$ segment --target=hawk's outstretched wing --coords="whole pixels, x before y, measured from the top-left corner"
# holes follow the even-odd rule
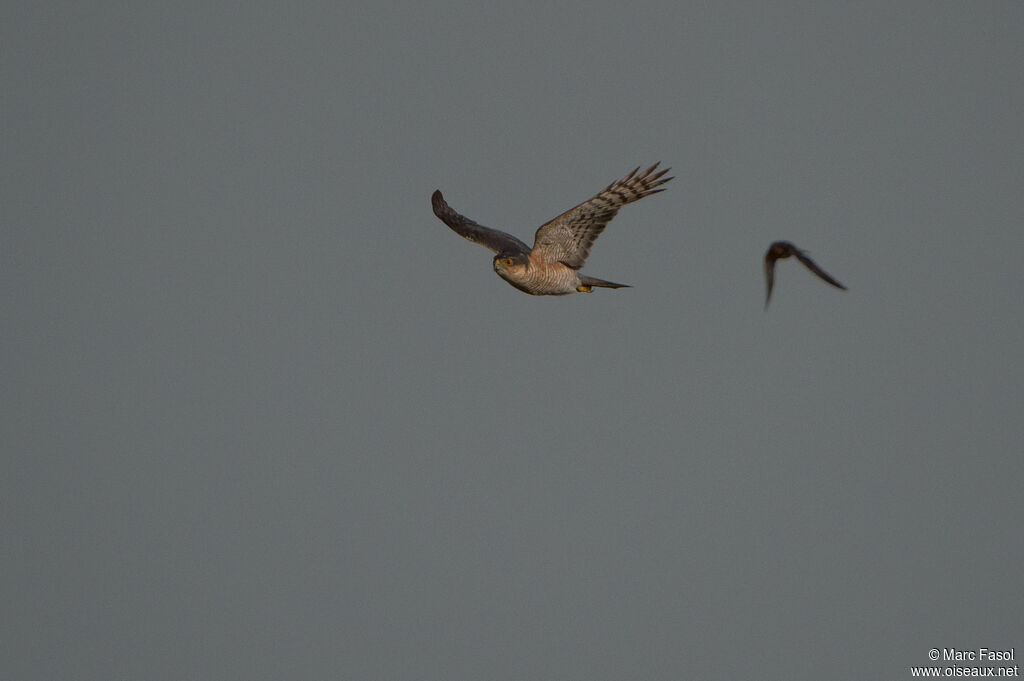
[[[474,221],[458,213],[447,204],[439,189],[432,194],[432,205],[434,214],[454,231],[468,240],[481,245],[497,253],[522,253],[527,254],[531,251],[523,241],[507,233],[480,225]]]
[[[532,255],[533,259],[545,262],[560,262],[574,269],[582,267],[594,242],[622,206],[665,189],[659,187],[674,178],[661,178],[668,172],[667,168],[655,173],[658,162],[638,174],[639,167],[622,179],[612,184],[589,200],[580,204],[543,225],[537,230]]]

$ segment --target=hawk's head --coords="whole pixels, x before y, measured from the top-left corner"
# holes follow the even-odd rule
[[[495,271],[500,275],[505,276],[505,273],[522,272],[529,268],[529,258],[528,254],[519,252],[500,252],[493,259],[493,266]]]
[[[506,251],[500,253],[493,258],[493,269],[500,277],[521,290],[526,290],[523,286],[523,281],[526,277],[526,273],[530,266],[529,261],[529,254],[520,252],[510,252]]]

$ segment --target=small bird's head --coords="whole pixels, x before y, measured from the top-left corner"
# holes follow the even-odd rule
[[[493,267],[496,273],[506,279],[510,276],[523,272],[529,268],[529,257],[527,253],[509,252],[503,252],[496,255],[493,260]]]
[[[788,258],[795,253],[795,247],[792,243],[784,241],[776,241],[770,245],[768,252],[765,256],[772,260]]]

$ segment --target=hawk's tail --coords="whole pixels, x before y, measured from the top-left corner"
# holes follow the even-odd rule
[[[630,287],[630,285],[621,284],[603,280],[585,275],[581,274],[579,276],[581,285],[588,286],[602,287],[615,289],[619,288]]]

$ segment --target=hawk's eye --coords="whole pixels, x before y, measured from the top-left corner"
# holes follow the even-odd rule
[[[507,258],[503,261],[506,266],[512,266],[513,264],[513,259],[511,258]]]

